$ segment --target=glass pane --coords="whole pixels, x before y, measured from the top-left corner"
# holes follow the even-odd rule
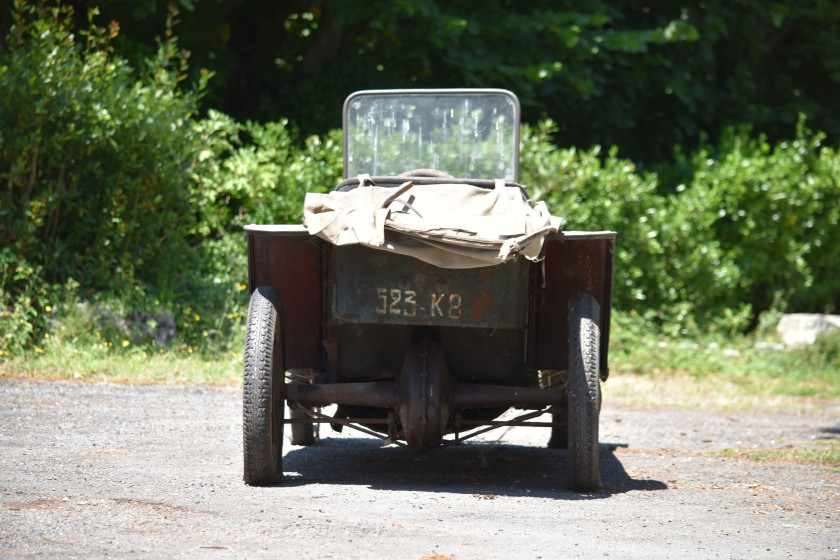
[[[463,178],[518,180],[519,104],[514,94],[501,90],[395,90],[362,92],[350,96],[345,105],[344,125],[345,159],[344,177],[352,177],[364,172],[373,176],[394,175],[414,169],[435,169]]]

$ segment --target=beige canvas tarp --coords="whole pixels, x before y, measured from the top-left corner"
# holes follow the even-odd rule
[[[510,186],[499,180],[493,190],[466,184],[445,183],[416,185],[408,181],[397,187],[362,186],[348,191],[336,191],[326,194],[308,193],[304,205],[304,223],[311,235],[316,235],[336,245],[362,244],[374,248],[412,256],[443,268],[474,268],[507,262],[521,255],[531,260],[539,259],[545,236],[562,228],[562,220],[551,216],[542,201],[532,206],[519,186]],[[359,184],[364,185],[370,181],[362,176]]]

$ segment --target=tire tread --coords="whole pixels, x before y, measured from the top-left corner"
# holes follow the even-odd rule
[[[600,361],[600,332],[599,321],[600,311],[598,303],[591,294],[577,293],[570,302],[569,363],[569,379],[568,383],[569,403],[569,444],[568,486],[570,490],[581,492],[594,492],[601,488],[599,456],[599,441],[600,385],[599,371]]]
[[[243,436],[244,480],[251,485],[274,484],[282,478],[282,423],[278,424],[281,432],[272,435],[272,423],[277,420],[272,417],[272,410],[282,418],[283,410],[282,395],[274,383],[282,383],[282,345],[276,345],[275,340],[278,335],[279,319],[277,296],[272,287],[259,287],[252,295],[249,305],[244,358],[243,395]],[[281,372],[280,379],[273,379],[277,371]],[[279,360],[279,367],[275,367],[275,360]],[[281,396],[278,403],[278,392]]]

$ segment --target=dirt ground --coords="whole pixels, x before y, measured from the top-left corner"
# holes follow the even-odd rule
[[[840,558],[840,473],[837,469],[787,462],[761,462],[713,455],[728,448],[751,449],[811,445],[815,439],[840,438],[840,403],[815,410],[734,412],[618,407],[605,400],[601,423],[602,493],[576,494],[564,490],[566,451],[546,449],[547,428],[516,428],[490,432],[478,441],[424,455],[399,448],[382,446],[378,440],[351,432],[337,434],[323,427],[321,442],[308,448],[285,445],[285,484],[253,489],[242,482],[241,395],[235,388],[200,386],[133,386],[0,379],[0,558],[145,558],[418,559],[603,558]]]

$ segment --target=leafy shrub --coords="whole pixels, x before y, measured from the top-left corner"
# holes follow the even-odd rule
[[[298,145],[298,133],[284,121],[262,124],[253,122],[239,123],[219,112],[211,110],[206,118],[197,123],[196,128],[203,145],[198,164],[192,169],[192,203],[200,211],[195,234],[201,237],[214,237],[223,232],[240,232],[243,225],[250,223],[300,223],[302,219],[303,200],[306,192],[321,192],[331,189],[341,177],[342,149],[340,130],[336,130],[323,138],[313,136],[307,139],[302,147]]]
[[[68,9],[17,2],[8,41],[0,51],[0,182],[0,356],[21,353],[50,329],[65,328],[64,336],[83,336],[85,315],[73,307],[78,299],[112,311],[169,311],[176,322],[179,349],[218,352],[239,346],[244,326],[247,267],[243,225],[250,223],[300,223],[305,192],[329,190],[341,177],[341,131],[302,139],[288,122],[240,123],[214,110],[198,121],[194,112],[201,88],[180,87],[187,61],[169,32],[156,57],[140,75],[109,49],[118,26],[101,29],[90,23],[80,42],[70,28]],[[676,163],[659,174],[639,171],[632,161],[619,157],[616,149],[558,149],[551,139],[558,129],[551,120],[522,128],[521,182],[567,221],[567,229],[616,229],[614,305],[634,320],[675,335],[706,328],[741,330],[765,310],[830,311],[840,303],[840,277],[835,270],[840,258],[840,154],[800,123],[795,139],[774,145],[745,129],[729,130],[717,146],[704,145],[694,154],[676,153]],[[119,349],[128,340],[121,331],[102,329],[95,343]],[[664,185],[675,176],[683,179],[674,189]]]
[[[706,306],[731,309],[748,302],[756,313],[778,306],[793,311],[830,312],[840,304],[840,277],[836,272],[836,264],[840,259],[840,158],[835,150],[822,146],[824,135],[811,133],[800,120],[795,139],[771,146],[762,135],[752,136],[748,128],[726,131],[716,150],[705,145],[691,157],[692,180],[674,195],[675,218],[691,225],[691,237],[706,238],[708,244],[714,244],[725,260],[721,265],[728,280],[719,284],[700,283],[696,289],[702,291]]]
[[[175,298],[180,344],[190,351],[215,351],[241,347],[247,303],[247,269],[246,240],[242,227],[250,223],[276,224],[301,222],[305,192],[330,190],[341,177],[342,156],[340,131],[335,131],[323,138],[313,136],[300,143],[297,131],[285,121],[263,124],[251,122],[239,123],[219,112],[209,111],[207,117],[196,122],[195,129],[201,140],[202,149],[188,176],[190,186],[189,203],[196,213],[196,219],[188,233],[201,257],[200,265],[176,292]]]
[[[190,167],[197,145],[190,118],[195,111],[198,93],[177,88],[185,64],[172,37],[164,43],[140,79],[126,62],[110,53],[109,41],[119,32],[115,23],[105,30],[92,25],[81,33],[87,39],[80,42],[70,27],[70,9],[18,3],[8,43],[0,52],[0,172],[5,188],[3,209],[0,216],[0,244],[13,250],[21,260],[43,268],[44,280],[51,284],[74,276],[85,288],[125,293],[137,282],[160,282],[161,264],[182,258],[187,248],[178,238],[179,225],[192,219],[186,195],[185,171]]]
[[[684,295],[675,283],[667,265],[669,247],[663,244],[662,231],[667,212],[667,199],[657,193],[656,175],[639,173],[632,162],[618,157],[615,149],[605,156],[598,147],[589,150],[559,149],[552,142],[552,135],[556,130],[553,122],[545,121],[535,127],[523,126],[521,153],[521,176],[532,197],[546,201],[553,213],[566,218],[566,230],[613,230],[618,232],[615,257],[614,305],[622,310],[661,311],[664,305],[681,303]]]
[[[567,218],[567,229],[611,229],[618,232],[615,259],[614,305],[619,309],[633,311],[672,334],[700,328],[743,330],[755,322],[759,313],[769,309],[822,312],[834,310],[840,302],[840,277],[834,268],[840,260],[840,156],[836,150],[822,146],[823,135],[810,132],[801,121],[795,139],[770,146],[763,136],[753,136],[748,129],[728,130],[717,147],[704,146],[690,157],[678,152],[673,169],[689,170],[688,180],[667,194],[656,173],[639,173],[631,161],[618,158],[615,149],[605,156],[598,147],[587,151],[556,148],[550,141],[555,126],[550,121],[523,129],[521,176],[535,197],[545,199],[554,212]]]
[[[145,299],[148,285],[154,288],[152,294],[170,291],[175,263],[189,263],[192,252],[180,230],[192,221],[186,173],[199,149],[190,118],[195,113],[199,90],[178,88],[186,65],[173,37],[168,37],[140,78],[124,60],[111,54],[110,42],[119,32],[115,22],[105,30],[91,23],[94,12],[89,13],[89,28],[76,35],[71,28],[71,9],[42,3],[16,2],[13,11],[14,21],[6,43],[0,51],[0,179],[4,189],[0,214],[0,249],[3,255],[3,307],[27,305],[36,310],[42,309],[41,292],[31,286],[63,286],[68,278],[76,279],[85,293],[109,292],[138,303]]]

